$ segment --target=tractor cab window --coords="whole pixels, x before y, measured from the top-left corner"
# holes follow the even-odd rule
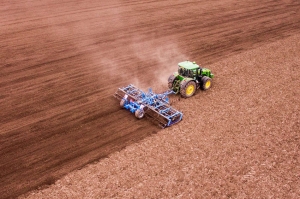
[[[191,77],[192,79],[195,75],[195,71],[193,71],[188,69],[182,68],[184,67],[179,67],[178,71],[179,75],[186,77]]]
[[[200,69],[197,69],[197,73],[199,77],[200,76],[202,75],[202,68],[198,68]]]
[[[178,71],[179,75],[184,76],[185,72],[185,69],[180,67],[179,66]]]

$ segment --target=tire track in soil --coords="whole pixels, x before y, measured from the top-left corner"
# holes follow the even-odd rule
[[[91,4],[78,4],[74,1],[46,4],[33,3],[27,6],[37,13],[24,9],[16,3],[1,14],[7,16],[2,21],[0,49],[1,70],[0,75],[0,106],[1,110],[0,117],[0,192],[1,198],[14,197],[40,186],[53,183],[56,179],[69,172],[108,155],[144,138],[160,130],[145,120],[137,120],[129,113],[120,109],[116,100],[111,96],[119,86],[126,85],[137,77],[143,85],[157,85],[156,75],[166,64],[176,71],[177,53],[166,59],[161,60],[157,58],[159,46],[176,43],[177,51],[189,59],[200,60],[204,65],[212,63],[232,55],[299,32],[300,28],[299,1],[281,1],[242,1],[238,3],[228,0],[220,2],[188,1],[176,0],[171,4],[167,1],[138,1],[127,3],[113,1],[105,5],[100,2],[90,2]],[[22,16],[22,11],[26,11],[27,17]],[[2,11],[6,5],[1,3]],[[135,49],[136,45],[145,47]]]

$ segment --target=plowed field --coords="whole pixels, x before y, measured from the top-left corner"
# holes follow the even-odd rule
[[[296,0],[279,1],[275,0],[209,1],[120,1],[114,0],[104,3],[100,1],[46,1],[1,1],[0,6],[0,183],[0,198],[16,197],[38,187],[52,184],[63,176],[88,164],[113,154],[110,158],[99,162],[98,170],[108,169],[102,182],[106,184],[105,191],[89,195],[76,195],[80,197],[116,197],[147,196],[147,192],[125,192],[135,187],[138,191],[138,185],[127,181],[146,182],[151,185],[151,180],[138,181],[144,173],[157,181],[162,180],[162,189],[150,187],[149,197],[155,198],[180,196],[184,198],[215,197],[253,197],[252,193],[260,193],[264,197],[295,197],[299,196],[299,149],[299,66],[300,2]],[[167,77],[177,69],[177,62],[189,59],[211,69],[216,76],[211,90],[204,92],[199,91],[193,98],[187,99],[172,97],[172,105],[184,112],[184,121],[166,130],[160,129],[147,120],[138,120],[130,113],[121,109],[112,95],[118,87],[132,83],[143,89],[151,87],[158,92],[167,90]],[[121,182],[123,191],[117,192],[116,178],[123,175],[113,169],[114,164],[105,164],[112,158],[116,158],[116,151],[126,148],[139,151],[139,144],[153,150],[136,155],[125,149],[120,158],[126,162],[126,153],[133,164],[147,162],[146,166],[139,167],[135,170],[125,169],[124,173],[138,177]],[[187,189],[180,191],[181,183],[194,182],[197,177],[207,179],[206,184],[188,185],[181,187],[195,187],[188,192],[200,195],[185,195]],[[193,159],[200,156],[199,165],[173,165],[174,161]],[[166,164],[170,169],[154,169]],[[179,157],[175,159],[166,160],[162,157]],[[168,195],[162,190],[174,190]],[[157,152],[153,146],[162,149]],[[172,184],[171,179],[179,180]],[[192,145],[200,150],[191,149]],[[148,162],[151,156],[153,161]]]

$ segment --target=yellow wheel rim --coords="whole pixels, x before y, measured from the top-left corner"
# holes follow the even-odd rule
[[[195,89],[194,85],[189,85],[186,90],[186,95],[188,95],[188,96],[192,94],[193,94],[193,93]]]
[[[211,81],[209,79],[207,82],[206,80],[205,87],[208,88],[211,86]]]

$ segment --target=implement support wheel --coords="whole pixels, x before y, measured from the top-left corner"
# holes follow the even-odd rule
[[[145,113],[144,110],[138,109],[135,111],[135,116],[139,119],[143,118]]]
[[[125,99],[121,99],[120,104],[121,107],[123,108],[126,102],[126,100]]]

